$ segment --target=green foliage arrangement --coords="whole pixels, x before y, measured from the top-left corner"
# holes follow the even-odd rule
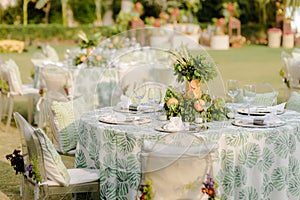
[[[168,87],[165,94],[164,103],[165,101],[164,108],[166,111],[167,119],[170,119],[172,117],[181,117],[183,121],[194,122],[196,114],[200,114],[202,118],[206,118],[208,122],[214,121],[221,121],[228,120],[230,115],[231,110],[227,107],[226,108],[226,103],[224,99],[219,97],[213,100],[213,104],[209,107],[206,114],[202,109],[199,110],[198,104],[199,99],[193,98],[185,98],[184,94],[183,94],[177,89],[173,87]],[[199,100],[212,97],[203,94],[200,98]]]
[[[34,155],[32,159],[29,161],[31,162],[26,168],[26,170],[28,173],[29,178],[31,178],[37,182],[37,183],[42,182],[42,180],[39,169],[38,164],[38,160],[36,155]]]
[[[180,53],[171,50],[170,53],[175,56],[177,62],[174,65],[174,72],[177,77],[177,81],[180,82],[186,81],[189,82],[189,91],[182,92],[173,87],[169,87],[166,91],[164,102],[165,102],[164,107],[167,115],[167,119],[178,116],[182,118],[183,121],[187,121],[191,122],[194,121],[197,114],[201,114],[201,118],[206,118],[207,121],[218,120],[224,120],[228,119],[228,115],[230,111],[226,106],[224,99],[220,98],[213,99],[213,103],[205,113],[204,109],[202,107],[209,98],[210,102],[212,97],[206,94],[202,94],[199,83],[204,82],[211,80],[216,76],[217,76],[217,72],[213,62],[209,60],[207,56],[201,54],[197,56],[192,56],[183,45]]]
[[[174,64],[174,68],[175,74],[177,77],[177,81],[181,82],[186,81],[190,81],[196,79],[202,80],[204,81],[208,81],[214,78],[217,74],[215,67],[213,62],[212,62],[208,59],[207,55],[200,54],[196,56],[192,56],[187,50],[184,45],[181,48],[181,52],[178,53],[177,51],[170,50],[170,53],[175,56],[177,62]]]

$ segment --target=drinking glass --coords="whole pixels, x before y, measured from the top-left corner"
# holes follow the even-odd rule
[[[243,86],[243,98],[246,103],[247,103],[248,111],[248,117],[250,117],[250,105],[255,99],[256,93],[256,89],[255,85],[247,84]]]
[[[146,94],[146,88],[144,87],[138,87],[136,83],[135,85],[134,92],[133,92],[135,100],[136,98],[138,102],[136,103],[141,104],[142,104],[142,100],[143,100]]]
[[[206,83],[202,83],[201,86],[202,96],[201,100],[202,100],[201,106],[203,109],[205,113],[204,122],[204,128],[207,129],[207,112],[208,108],[212,105],[213,97],[210,93],[209,89]]]
[[[148,91],[148,99],[149,103],[155,106],[160,104],[161,103],[162,93],[161,95],[161,90],[158,88],[149,88]]]
[[[239,90],[238,82],[237,80],[229,79],[227,82],[227,93],[231,98],[233,104],[234,102],[235,97],[238,95],[238,88]]]
[[[156,118],[156,111],[158,110],[159,104],[160,106],[162,96],[161,91],[159,88],[149,88],[148,91],[148,100],[151,106],[153,106],[154,115]]]

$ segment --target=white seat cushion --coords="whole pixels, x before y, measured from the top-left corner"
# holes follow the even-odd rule
[[[75,168],[73,169],[68,169],[68,173],[69,173],[71,178],[70,183],[71,185],[75,184],[86,183],[96,181],[100,179],[100,174],[98,169],[93,169],[79,168]]]
[[[68,169],[68,173],[69,173],[71,178],[70,181],[70,185],[80,184],[85,183],[93,182],[99,180],[100,177],[98,169],[91,169],[79,168],[75,168],[73,169]],[[45,183],[49,185],[47,186],[59,186],[59,184],[58,183],[54,181],[49,180]]]

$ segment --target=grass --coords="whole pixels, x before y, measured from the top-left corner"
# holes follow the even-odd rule
[[[279,97],[279,101],[285,101],[287,97],[286,88],[279,75],[279,71],[283,64],[281,60],[281,52],[284,51],[290,52],[292,49],[274,48],[270,48],[264,45],[247,45],[240,49],[218,50],[207,50],[209,54],[213,59],[217,65],[222,76],[224,82],[228,79],[235,79],[239,80],[240,84],[249,83],[257,84],[261,82],[268,82],[272,84],[276,90],[280,91]],[[6,60],[10,58],[16,61],[21,69],[22,80],[26,83],[29,83],[29,77],[34,68],[33,64],[31,63],[30,59],[35,51],[42,51],[35,45],[25,47],[28,51],[21,54],[15,53],[0,53],[0,58]],[[69,44],[51,44],[57,51],[62,61],[64,58],[64,53],[67,49],[76,46]]]
[[[251,83],[255,84],[266,81],[271,83],[274,87],[274,88],[280,92],[280,101],[286,101],[288,91],[283,83],[279,75],[279,71],[283,64],[280,55],[283,50],[290,52],[291,50],[282,49],[282,48],[271,49],[266,46],[255,45],[245,46],[240,49],[218,50],[208,50],[208,52],[217,65],[224,81],[228,79],[238,79],[241,85],[245,83]],[[15,175],[13,170],[9,164],[5,159],[5,155],[12,152],[15,148],[18,148],[19,141],[15,139],[18,138],[17,132],[15,126],[12,124],[10,133],[6,135],[0,131],[1,136],[0,139],[0,182],[0,190],[6,194],[11,200],[19,199],[19,176]],[[35,51],[40,51],[37,46],[27,46],[27,51],[21,54],[15,53],[0,53],[0,58],[6,60],[10,58],[16,61],[16,63],[20,66],[22,79],[24,83],[29,83],[28,77],[29,77],[33,69],[33,65],[30,60],[30,59]],[[75,45],[59,44],[51,44],[57,51],[62,61],[64,59],[63,55],[66,49],[74,46]],[[26,103],[22,99],[15,104],[15,110],[26,116]],[[72,161],[65,159],[64,160],[69,168],[72,164]],[[4,124],[0,124],[0,130],[4,128]]]

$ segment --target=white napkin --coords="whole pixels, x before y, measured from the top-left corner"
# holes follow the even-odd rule
[[[256,112],[263,113],[272,113],[272,111],[277,112],[283,112],[285,108],[286,102],[273,106],[263,107],[256,107],[250,108],[250,113],[258,113]],[[246,110],[247,112],[247,109]]]
[[[140,105],[138,105],[137,110],[140,111],[154,110],[155,109],[152,105],[142,104]]]
[[[124,95],[121,95],[120,100],[120,102],[118,104],[119,107],[123,109],[129,109],[129,107],[132,103],[131,99],[128,97]]]
[[[184,126],[182,121],[180,117],[172,117],[171,119],[170,117],[170,122],[163,126],[164,129],[170,131],[179,131],[184,129]]]
[[[285,108],[286,104],[286,102],[279,104],[275,106],[272,107],[276,108],[276,111],[279,112],[283,112]]]

